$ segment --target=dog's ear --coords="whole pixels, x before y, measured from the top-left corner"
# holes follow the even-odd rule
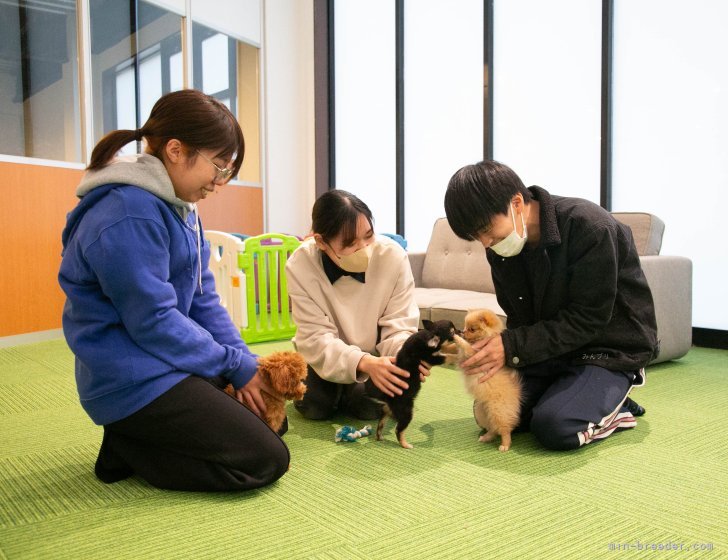
[[[434,327],[434,323],[432,321],[425,319],[422,320],[423,325],[426,330],[433,331]]]
[[[283,351],[274,353],[264,358],[263,357],[270,380],[271,388],[281,395],[291,396],[299,392],[299,386],[302,381],[306,379],[308,370],[307,364],[300,353],[291,351]]]
[[[307,386],[301,381],[298,381],[293,389],[292,394],[292,400],[301,400],[304,396],[307,390]]]
[[[486,311],[484,314],[484,320],[487,326],[494,329],[502,326],[501,320],[496,314],[491,311]]]
[[[300,400],[303,396],[306,390],[306,386],[304,382],[307,377],[308,371],[308,367],[302,355],[296,352],[291,352],[289,358],[288,366],[289,372],[289,388],[294,400]]]
[[[285,367],[285,363],[276,353],[268,356],[263,356],[258,359],[258,371],[267,381],[272,389],[279,394],[283,394],[288,390],[287,372]]]

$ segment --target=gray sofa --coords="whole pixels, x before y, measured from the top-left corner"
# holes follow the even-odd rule
[[[469,309],[489,308],[505,318],[504,312],[498,305],[484,248],[479,242],[470,242],[457,238],[444,217],[435,222],[427,253],[410,253],[409,258],[416,284],[415,295],[422,319],[438,320],[449,319],[460,329],[465,315]],[[665,225],[658,217],[646,213],[613,213],[615,217],[632,229],[642,266],[655,302],[660,352],[653,364],[681,357],[687,353],[692,344],[692,262],[684,257],[659,255]]]

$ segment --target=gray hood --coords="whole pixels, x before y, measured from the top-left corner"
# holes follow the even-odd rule
[[[181,216],[186,219],[188,213],[195,209],[195,205],[177,198],[165,166],[157,157],[147,154],[135,154],[115,158],[111,163],[100,169],[86,172],[81,182],[77,188],[76,195],[81,198],[95,188],[108,184],[123,184],[134,185],[147,191],[176,207]]]
[[[76,191],[76,195],[81,199],[96,188],[105,185],[114,184],[131,185],[144,189],[172,205],[186,223],[190,211],[195,213],[194,229],[197,238],[198,268],[198,280],[200,292],[202,294],[202,264],[200,226],[196,205],[182,200],[176,197],[173,186],[163,162],[156,157],[148,154],[135,154],[115,158],[111,163],[100,169],[86,172]]]

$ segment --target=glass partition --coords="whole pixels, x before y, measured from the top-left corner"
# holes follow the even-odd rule
[[[259,49],[201,24],[193,21],[193,87],[202,91],[218,99],[226,105],[237,118],[243,130],[245,141],[245,162],[237,179],[247,183],[259,184],[261,180],[260,171],[259,96]]]
[[[556,194],[583,198],[600,203],[601,98],[601,0],[494,0],[494,116],[494,158],[512,167],[527,186],[537,184]]]
[[[77,31],[75,1],[49,0],[42,2],[24,2],[3,0],[0,5],[0,153],[18,156],[77,162],[82,162],[78,76]]]
[[[444,196],[448,182],[453,173],[462,166],[481,160],[483,151],[483,50],[484,16],[482,0],[461,0],[445,5],[438,0],[405,0],[404,64],[405,68],[405,235],[408,241],[408,249],[414,252],[426,250],[435,220],[444,216]]]
[[[130,3],[101,0],[90,0],[91,44],[94,139],[92,145],[108,132],[117,129],[136,129],[145,122],[155,101],[162,95],[183,88],[182,32],[183,19],[177,14],[143,1]],[[132,143],[124,148],[121,153],[136,153],[137,147]]]
[[[643,211],[655,214],[666,223],[661,255],[686,255],[693,261],[693,323],[695,327],[728,330],[728,308],[722,295],[728,270],[728,248],[719,235],[723,219],[722,202],[728,183],[728,68],[725,63],[728,41],[724,27],[728,17],[728,3],[700,1],[688,3],[673,0],[648,0],[632,1],[616,0],[614,26],[614,122],[613,189],[612,206],[615,211]]]
[[[395,76],[395,2],[388,0],[374,0],[367,2],[335,2],[334,15],[336,25],[334,82],[335,90],[335,184],[330,185],[353,193],[362,199],[371,209],[375,219],[375,231],[383,233],[396,233],[396,119]]]

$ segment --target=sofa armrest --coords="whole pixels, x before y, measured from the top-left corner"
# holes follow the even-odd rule
[[[640,257],[641,264],[652,293],[655,306],[660,352],[658,356],[652,363],[657,363],[682,357],[689,351],[692,344],[692,261],[684,257],[660,255]]]
[[[426,253],[408,253],[409,260],[416,287],[422,287],[422,274]]]

